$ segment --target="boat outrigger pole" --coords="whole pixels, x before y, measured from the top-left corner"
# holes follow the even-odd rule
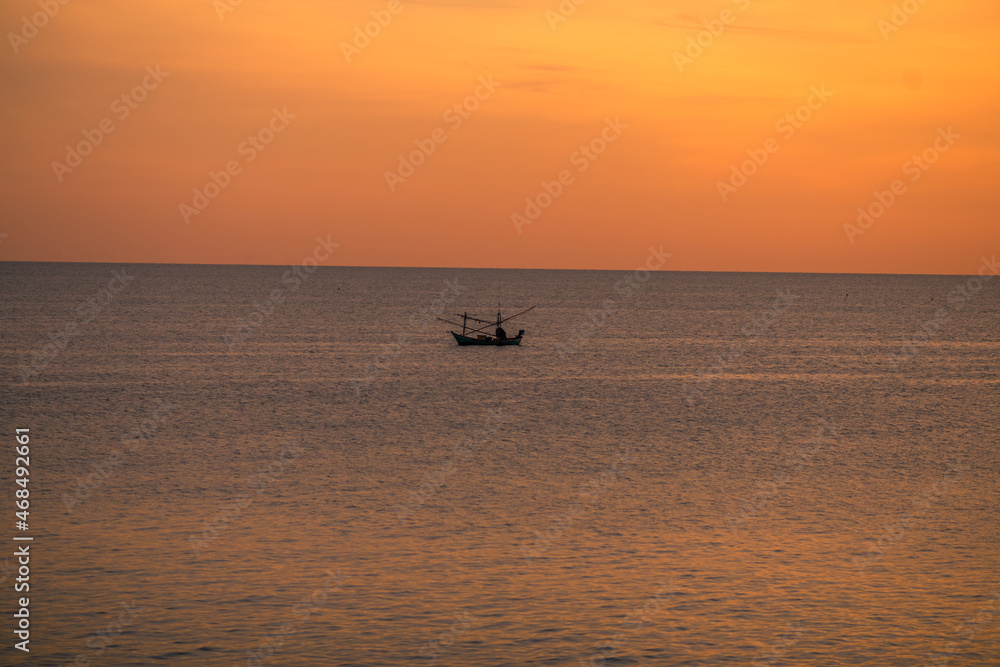
[[[505,333],[501,327],[502,324],[534,309],[535,305],[512,316],[503,317],[499,308],[496,321],[489,321],[469,316],[467,312],[455,316],[461,318],[462,333],[452,332],[458,341],[459,345],[519,345],[523,336],[523,330],[519,331],[517,336],[513,338],[507,338]],[[497,335],[495,339],[486,333],[487,329],[496,327]],[[460,326],[458,322],[436,317],[437,320],[456,326]],[[471,326],[481,325],[477,328],[469,329],[469,320],[477,324]],[[470,337],[479,334],[483,334],[476,340]]]

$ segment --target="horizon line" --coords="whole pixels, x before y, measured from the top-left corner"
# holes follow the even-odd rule
[[[497,271],[579,271],[630,272],[638,269],[557,268],[495,267],[427,266],[355,265],[337,265],[317,264],[318,268],[388,269],[458,270]],[[817,275],[897,276],[923,276],[962,277],[976,274],[936,273],[847,272],[813,271],[772,271],[750,270],[676,270],[658,269],[650,273],[717,273],[762,274]],[[245,263],[165,262],[125,262],[76,260],[72,261],[50,260],[0,260],[0,264],[93,264],[116,265],[122,264],[176,266],[222,266],[245,267],[283,267],[296,266],[301,264],[275,263],[249,264]]]

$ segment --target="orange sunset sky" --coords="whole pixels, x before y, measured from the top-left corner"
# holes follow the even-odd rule
[[[973,273],[983,257],[1000,252],[1000,84],[1000,6],[993,0],[859,1],[749,0],[583,0],[580,5],[554,0],[463,0],[391,3],[327,0],[60,0],[6,0],[0,5],[3,151],[0,191],[0,260],[292,264],[312,252],[317,235],[341,244],[330,265],[630,269],[643,262],[651,245],[672,252],[671,270],[917,273]],[[561,194],[528,225],[511,220],[565,171]],[[896,179],[899,195],[861,234],[845,231]],[[421,141],[435,149],[403,182],[386,178]],[[767,160],[723,198],[720,184],[753,153]],[[210,171],[227,185],[203,202],[193,193],[210,183]],[[385,22],[368,41],[357,36],[374,16]],[[244,141],[262,132],[268,143],[259,151]],[[464,103],[476,107],[463,118],[447,110]],[[579,150],[590,143],[604,152],[590,160]],[[920,169],[911,159],[926,152],[934,161]],[[83,142],[78,161],[66,154]],[[274,120],[275,108],[295,117]]]

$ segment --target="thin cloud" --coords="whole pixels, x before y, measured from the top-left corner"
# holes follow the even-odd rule
[[[821,39],[835,42],[858,43],[866,43],[872,41],[871,39],[863,39],[846,35],[813,31],[790,30],[788,29],[730,24],[725,27],[725,31],[745,32],[792,37],[811,40]],[[681,23],[672,23],[655,19],[650,22],[660,27],[684,30],[704,30],[705,26],[701,22]]]

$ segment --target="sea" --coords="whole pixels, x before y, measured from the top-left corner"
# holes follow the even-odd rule
[[[1000,641],[1000,277],[802,274],[35,263],[0,263],[3,451],[2,665],[419,666],[999,665]],[[465,314],[493,323],[498,305],[504,316],[535,308],[503,325],[509,337],[524,329],[521,346],[457,346],[452,334]]]

